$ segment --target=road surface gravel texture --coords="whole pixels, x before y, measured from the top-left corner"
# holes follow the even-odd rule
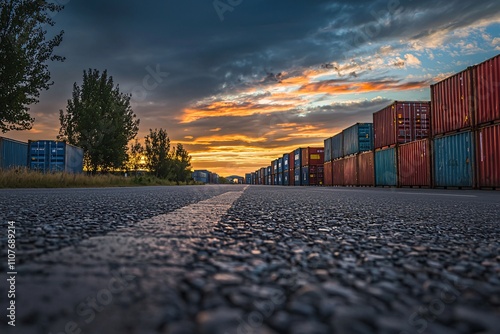
[[[461,191],[397,189],[291,187],[229,185],[225,186],[161,187],[115,189],[0,190],[2,294],[0,333],[201,333],[205,334],[298,333],[500,333],[500,193],[492,191]],[[16,228],[16,327],[7,325],[7,221],[14,221]]]

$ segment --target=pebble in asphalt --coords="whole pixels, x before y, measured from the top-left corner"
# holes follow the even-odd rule
[[[1,333],[157,333],[497,333],[500,314],[499,246],[500,194],[493,192],[474,192],[367,189],[275,187],[208,186],[156,188],[59,190],[1,192],[2,226],[8,220],[17,221],[19,257],[17,292],[17,327],[8,328],[5,321],[0,324]],[[4,263],[6,230],[3,226],[1,235]]]

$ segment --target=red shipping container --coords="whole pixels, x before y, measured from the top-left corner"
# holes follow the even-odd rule
[[[368,151],[358,155],[358,184],[361,186],[375,186],[375,172],[374,155],[374,151]]]
[[[479,125],[495,121],[500,121],[500,55],[498,55],[486,61],[471,68],[473,77],[475,99],[474,99],[476,114],[476,124]]]
[[[381,148],[397,144],[401,144],[429,137],[430,123],[429,119],[430,115],[430,101],[395,101],[395,102],[381,110],[373,114],[374,144],[374,148]]]
[[[327,186],[332,186],[333,184],[333,176],[332,163],[331,161],[329,162],[325,162],[324,167],[324,185]]]
[[[399,184],[401,186],[420,186],[431,187],[431,164],[430,143],[430,139],[424,139],[399,146],[397,152],[398,156]]]
[[[333,185],[344,185],[344,159],[339,159],[332,162],[332,169],[333,177],[332,175],[333,181]]]
[[[323,164],[324,162],[324,147],[307,147],[302,150],[302,166],[317,165]]]
[[[496,188],[500,187],[500,124],[489,126],[478,130],[477,148],[476,150],[478,157],[477,156],[478,179],[478,186],[484,188]]]
[[[353,186],[357,186],[358,184],[358,158],[357,155],[346,158],[344,158],[344,184],[346,185]]]
[[[473,102],[471,85],[472,81],[471,75],[471,71],[467,69],[444,80],[431,86],[431,132],[432,136],[449,133],[459,130],[469,129],[473,124]]]

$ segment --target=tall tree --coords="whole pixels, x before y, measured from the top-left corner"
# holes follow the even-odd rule
[[[38,103],[40,92],[49,88],[52,84],[47,64],[48,61],[64,61],[64,57],[53,54],[54,49],[62,43],[63,30],[51,39],[47,39],[45,26],[53,26],[55,23],[51,16],[63,9],[63,6],[43,0],[0,0],[0,128],[4,133],[10,130],[18,130],[31,129],[34,120],[29,113],[29,105]]]
[[[83,148],[85,153],[85,163],[87,168],[94,173],[99,170],[106,171],[116,168],[121,168],[127,159],[127,145],[130,140],[134,139],[138,131],[139,122],[130,105],[130,96],[120,92],[118,85],[114,85],[113,78],[107,74],[106,69],[102,74],[97,70],[90,70],[83,72],[83,83],[81,87],[74,83],[72,99],[68,100],[66,111],[60,110],[60,120],[61,126],[58,138]]]
[[[173,163],[173,174],[172,179],[178,184],[181,182],[187,182],[190,177],[191,173],[191,157],[187,151],[182,144],[178,143],[173,153],[174,160]]]
[[[150,130],[150,134],[145,137],[145,155],[147,168],[157,177],[162,178],[168,178],[171,176],[172,160],[170,153],[170,140],[166,131],[167,130],[161,129]]]

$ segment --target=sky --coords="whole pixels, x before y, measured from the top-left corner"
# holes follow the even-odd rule
[[[49,30],[49,36],[62,29],[65,33],[63,41],[55,53],[67,58],[64,63],[48,63],[54,85],[41,94],[39,103],[32,106],[30,113],[36,118],[32,131],[10,131],[2,136],[22,140],[55,139],[59,131],[59,110],[66,108],[74,83],[81,84],[84,69],[107,70],[124,93],[131,94],[132,108],[141,122],[138,138],[142,139],[151,129],[166,128],[172,143],[182,143],[191,154],[193,169],[207,169],[222,175],[242,175],[268,165],[271,161],[298,147],[323,146],[323,140],[358,122],[372,122],[372,114],[395,101],[431,100],[429,85],[500,53],[500,1],[460,0],[363,0],[359,1],[293,0],[188,0],[182,1],[56,0],[66,8],[54,16],[57,25]]]

